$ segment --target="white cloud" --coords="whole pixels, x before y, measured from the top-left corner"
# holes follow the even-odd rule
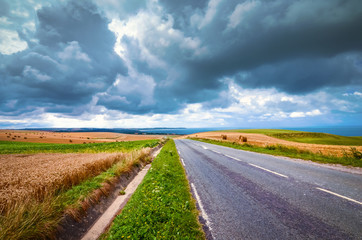
[[[204,50],[201,46],[201,41],[196,37],[185,36],[183,32],[174,28],[174,20],[171,14],[165,14],[163,9],[156,2],[147,9],[141,11],[125,20],[113,19],[109,25],[109,29],[118,37],[114,48],[116,53],[125,61],[130,61],[134,52],[131,51],[135,46],[131,46],[129,41],[135,41],[137,45],[138,49],[137,61],[143,61],[153,68],[167,68],[167,60],[161,60],[169,57],[170,51],[181,50],[185,50],[196,56],[202,53]]]
[[[292,112],[289,116],[292,118],[301,118],[309,116],[311,117],[320,115],[322,114],[319,109],[316,109],[311,111],[305,112]]]
[[[309,112],[306,113],[307,116],[317,116],[322,114],[320,110],[318,109],[314,109],[316,110],[313,110]]]
[[[18,33],[15,31],[4,29],[0,29],[0,52],[1,54],[10,55],[24,50],[28,48],[28,43],[20,39]]]
[[[27,22],[23,24],[23,32],[29,31],[34,32],[36,31],[36,25],[34,21],[30,21],[28,22]]]
[[[282,98],[281,96],[281,102],[293,102],[294,100],[294,98],[292,97],[287,96],[283,96]]]
[[[217,13],[218,8],[219,4],[224,0],[210,0],[208,4],[208,5],[207,9],[203,18],[199,19],[200,20],[199,23],[198,28],[201,29],[203,28],[211,22],[214,18]]]
[[[51,80],[51,77],[46,74],[42,73],[37,69],[33,68],[32,67],[27,65],[24,69],[23,71],[23,75],[26,77],[34,79],[34,78],[40,81],[46,81]]]
[[[225,108],[216,108],[212,109],[213,112],[229,114],[230,116],[248,121],[288,121],[288,119],[308,117],[309,118],[327,114],[334,110],[340,109],[340,103],[333,103],[334,95],[328,95],[324,92],[320,92],[306,95],[305,96],[293,95],[277,91],[276,89],[244,89],[237,85],[229,78],[229,87],[227,95],[232,103],[231,105]]]
[[[292,118],[299,118],[304,117],[307,115],[303,112],[292,112],[289,116]]]
[[[162,20],[159,16],[147,12],[141,11],[135,16],[130,17],[127,21],[121,21],[117,19],[113,19],[109,25],[109,29],[115,33],[117,37],[117,41],[115,45],[115,51],[122,59],[126,61],[130,61],[130,54],[127,43],[124,41],[123,37],[128,37],[137,40],[140,48],[139,60],[142,60],[148,63],[148,65],[154,68],[157,67],[164,67],[167,65],[148,49],[154,49],[154,47],[158,49],[167,47],[170,43],[170,39],[164,35],[159,33],[164,32],[168,35],[168,31],[162,31],[167,27],[165,26],[170,26],[170,19],[166,20]],[[156,25],[158,28],[154,29]],[[152,31],[152,37],[150,34]]]
[[[254,1],[246,1],[242,3],[237,5],[232,13],[229,18],[229,22],[227,28],[231,29],[236,27],[241,23],[243,19],[245,14],[255,7],[257,6],[258,2]]]
[[[4,26],[4,25],[8,25],[12,23],[8,20],[8,18],[3,16],[1,17],[0,18],[0,24]]]
[[[344,93],[343,96],[353,96],[362,97],[362,93],[357,91],[356,91],[352,93]]]
[[[80,47],[78,42],[76,41],[71,41],[73,42],[69,42],[62,52],[58,53],[59,58],[63,59],[61,60],[66,60],[73,59],[88,62],[92,61],[91,60],[87,54],[83,52],[82,53],[81,47]]]

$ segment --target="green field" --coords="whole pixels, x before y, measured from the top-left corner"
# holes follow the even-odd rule
[[[151,168],[145,177],[143,181],[123,210],[121,214],[116,217],[108,233],[105,237],[108,239],[205,239],[204,234],[198,221],[198,212],[196,208],[195,203],[191,196],[189,187],[184,170],[181,165],[173,140],[170,140],[163,148],[161,152],[154,161]]]
[[[306,143],[320,144],[335,145],[361,146],[362,146],[362,137],[349,137],[323,133],[306,132],[290,130],[270,129],[239,129],[235,130],[225,130],[221,132],[231,132],[248,133],[252,133],[265,134],[265,135],[281,139],[295,142]]]
[[[146,147],[153,147],[158,146],[159,140],[141,140],[139,141],[111,142],[105,143],[74,144],[60,144],[40,143],[18,142],[4,141],[0,141],[0,154],[22,154],[45,153],[87,153],[110,152],[125,152],[133,150],[140,149]]]

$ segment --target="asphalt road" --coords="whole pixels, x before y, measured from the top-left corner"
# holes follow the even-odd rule
[[[339,171],[303,161],[297,161],[284,158],[238,150],[185,139],[175,141],[182,163],[185,168],[194,196],[198,203],[209,239],[336,239],[362,239],[362,175]]]

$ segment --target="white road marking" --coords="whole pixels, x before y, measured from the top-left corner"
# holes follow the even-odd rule
[[[208,148],[202,145],[201,144],[202,148],[207,149],[208,149]]]
[[[360,202],[356,200],[350,198],[339,194],[333,192],[322,188],[317,187],[315,188],[321,191],[323,191],[328,193],[339,197],[350,201],[358,204],[362,205],[362,202]]]
[[[216,153],[220,154],[222,153],[215,150],[210,150]]]
[[[254,164],[248,163],[250,165],[255,167],[266,171],[282,177],[287,178],[288,178],[288,176],[278,173],[274,171],[272,171],[268,169],[264,168]]]
[[[181,161],[184,167],[185,167],[185,164],[183,159],[181,157]]]
[[[238,161],[242,161],[241,160],[232,156],[228,155],[225,154],[225,156],[233,159]]]
[[[191,183],[191,187],[194,192],[195,196],[200,208],[203,219],[204,218],[209,229],[212,236],[212,231],[211,224],[209,218],[209,217],[205,211],[201,200],[195,187],[193,183]],[[214,238],[213,235],[212,237]]]

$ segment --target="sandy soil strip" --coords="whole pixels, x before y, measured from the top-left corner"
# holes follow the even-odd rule
[[[151,164],[149,164],[144,167],[130,183],[125,190],[126,194],[118,196],[112,204],[98,220],[94,224],[82,238],[82,240],[97,240],[101,234],[105,232],[108,227],[109,227],[113,220],[123,208],[131,197],[147,173],[151,166]],[[162,148],[161,148],[152,154],[153,159],[158,155]]]

